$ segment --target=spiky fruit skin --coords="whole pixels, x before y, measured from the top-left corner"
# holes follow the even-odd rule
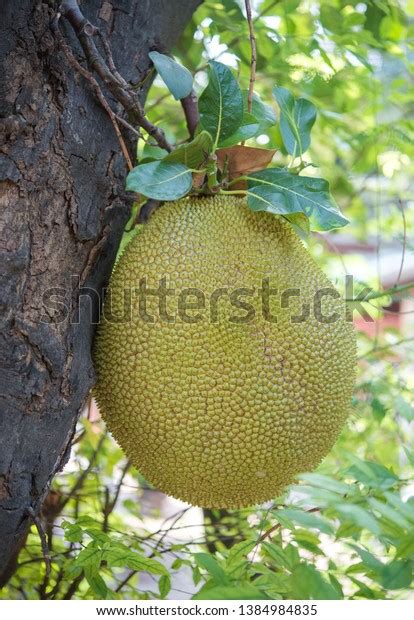
[[[273,499],[298,473],[313,469],[330,450],[348,415],[355,374],[355,337],[352,325],[345,318],[344,301],[324,294],[322,305],[324,317],[338,312],[340,319],[324,323],[314,314],[315,294],[322,289],[335,290],[284,219],[265,213],[253,213],[239,197],[183,199],[163,205],[128,246],[114,270],[109,290],[112,313],[118,320],[125,311],[125,290],[132,290],[131,317],[119,322],[102,318],[98,331],[94,355],[98,377],[95,394],[108,428],[143,475],[161,491],[195,505],[222,508],[239,508]],[[139,311],[138,282],[146,277],[147,288],[156,289],[162,277],[176,296],[168,295],[167,310],[172,323],[159,317],[159,298],[147,296],[146,315],[155,318],[151,323]],[[193,323],[177,316],[177,295],[185,289],[200,289],[206,297],[206,309],[186,310],[186,316],[203,318]],[[230,293],[240,289],[255,289],[254,297],[238,297],[255,308],[255,316],[246,322],[228,319],[246,316],[246,311],[231,304]],[[265,278],[280,294],[269,297],[272,317],[277,314],[277,323],[263,309],[263,295],[258,293]],[[219,288],[228,290],[217,299],[218,316],[210,316],[211,299]],[[291,318],[300,314],[303,303],[311,305],[310,317],[300,323]],[[280,292],[299,288],[301,296],[286,294],[289,307],[282,308]]]

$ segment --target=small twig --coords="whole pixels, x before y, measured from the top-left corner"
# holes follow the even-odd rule
[[[109,67],[115,77],[124,87],[129,88],[129,86],[125,79],[121,76],[116,67],[113,57],[109,42],[105,34],[99,29],[98,33],[106,54]]]
[[[112,123],[124,156],[129,170],[132,170],[133,166],[132,162],[117,122],[117,117],[106,100],[98,83],[89,71],[88,71],[78,62],[69,46],[64,39],[59,29],[57,20],[53,27],[54,33],[63,52],[72,68],[82,75],[90,85],[100,103],[108,115]]]
[[[167,534],[173,529],[175,524],[180,520],[189,509],[188,507],[180,511],[175,517],[172,523],[170,528],[166,529],[165,531],[156,543],[154,548],[148,558],[153,558],[157,552],[163,552],[158,550]],[[115,592],[119,593],[126,584],[138,573],[138,570],[132,569],[126,576],[118,585],[115,590]]]
[[[248,112],[250,113],[252,109],[254,86],[256,75],[257,51],[256,40],[254,32],[254,28],[252,16],[251,1],[249,0],[245,0],[246,13],[249,29],[249,35],[251,51],[250,76],[248,96],[247,103],[248,101]]]
[[[194,137],[195,131],[199,122],[199,116],[197,102],[197,97],[192,90],[191,93],[186,97],[180,100],[185,115],[188,131],[191,139]]]
[[[112,499],[110,498],[109,489],[105,486],[105,503],[103,512],[104,518],[103,524],[102,528],[104,532],[108,532],[108,523],[110,514],[112,513],[117,503],[125,477],[129,470],[132,464],[129,459],[124,466],[121,472],[120,478],[116,486],[114,495]]]
[[[84,469],[71,490],[70,490],[68,494],[61,502],[59,508],[61,512],[69,501],[76,496],[77,492],[81,489],[86,479],[89,475],[95,463],[96,458],[101,447],[106,437],[105,432],[101,437],[91,457],[88,465],[86,469]]]
[[[61,600],[71,600],[77,589],[84,578],[84,574],[83,569],[82,571],[73,581],[69,587],[64,595],[63,595]]]
[[[261,543],[268,538],[275,532],[280,528],[282,527],[282,524],[279,522],[270,528],[259,537],[256,544],[256,547]],[[320,511],[320,507],[315,507],[304,512],[309,513],[318,512]]]
[[[41,544],[43,556],[45,564],[45,577],[41,589],[42,592],[45,593],[49,580],[51,571],[51,561],[48,544],[47,543],[46,533],[40,518],[36,514],[31,506],[27,508],[27,513],[31,518],[37,529],[39,536]]]
[[[106,39],[101,37],[108,60],[108,65],[101,55],[93,40],[93,36],[99,33],[99,29],[92,25],[84,16],[75,0],[65,0],[61,5],[60,9],[52,23],[52,29],[56,35],[60,34],[58,23],[60,16],[65,17],[72,26],[84,52],[88,66],[103,82],[113,96],[149,135],[153,137],[160,147],[171,153],[173,147],[167,140],[163,131],[151,123],[146,117],[138,96],[127,82],[120,75],[115,68],[115,72],[110,69],[115,67],[112,55],[110,51],[109,44]]]
[[[147,201],[140,209],[137,216],[135,224],[141,224],[146,223],[154,211],[161,205],[161,201],[153,199],[148,199]]]
[[[118,123],[122,125],[141,139],[145,141],[144,137],[140,132],[124,119],[118,115],[114,115]]]

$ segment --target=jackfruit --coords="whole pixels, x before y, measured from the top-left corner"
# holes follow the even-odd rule
[[[332,446],[349,413],[355,373],[355,337],[352,325],[346,317],[345,304],[284,218],[248,209],[245,197],[221,197],[187,198],[164,204],[126,248],[113,272],[96,340],[94,355],[98,378],[94,394],[109,429],[144,477],[162,492],[198,506],[235,509],[263,502],[277,496],[298,473],[315,468]]]

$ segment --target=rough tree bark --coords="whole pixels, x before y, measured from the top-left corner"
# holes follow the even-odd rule
[[[30,523],[29,511],[38,512],[51,480],[67,460],[78,415],[94,382],[90,352],[97,306],[96,297],[79,296],[77,277],[81,286],[100,291],[107,281],[129,211],[123,192],[126,168],[112,124],[83,79],[74,75],[56,44],[49,24],[60,3],[54,0],[7,0],[2,6],[0,49],[2,59],[0,123],[2,141],[0,181],[1,326],[0,425],[0,586],[12,574],[18,551]],[[86,17],[107,33],[120,72],[128,80],[138,83],[149,69],[148,50],[158,47],[170,49],[201,0],[89,0],[81,4]],[[55,303],[55,310],[43,307],[44,293],[53,287],[64,287],[73,315],[81,317],[78,323],[62,319],[62,306]],[[66,38],[81,57],[74,33],[68,24],[62,24]]]

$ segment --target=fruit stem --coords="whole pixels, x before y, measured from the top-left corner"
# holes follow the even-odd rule
[[[225,195],[244,195],[248,192],[245,190],[225,190],[221,189],[219,192],[220,194]]]

